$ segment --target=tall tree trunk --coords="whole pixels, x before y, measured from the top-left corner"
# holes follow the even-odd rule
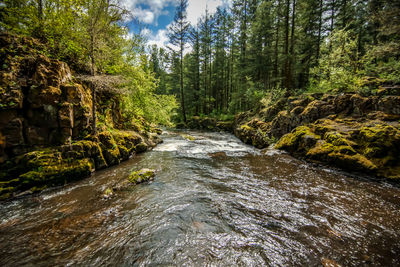
[[[330,20],[331,18],[330,27],[330,31],[331,33],[334,29],[334,20],[336,13],[335,15],[336,11],[336,0],[332,0],[331,5],[331,16]]]
[[[92,92],[92,134],[95,135],[96,133],[96,89],[94,84],[92,82],[91,86]],[[90,41],[91,43],[90,48],[91,68],[91,75],[94,76],[95,76],[95,65],[94,46],[94,31],[92,28],[91,32]]]
[[[343,18],[342,27],[345,28],[347,24],[347,0],[343,0],[343,8],[342,6]]]
[[[43,18],[43,0],[38,0],[38,18],[41,25]]]
[[[290,50],[289,57],[288,76],[288,87],[289,89],[293,89],[293,75],[292,70],[293,70],[294,52],[294,45],[295,31],[295,27],[296,7],[296,0],[293,0],[292,7],[292,18],[291,33]]]
[[[322,25],[323,7],[323,0],[320,0],[319,3],[319,20],[318,31],[317,44],[316,55],[316,59],[318,62],[320,55],[321,40],[322,30]]]
[[[284,48],[285,62],[283,71],[284,81],[284,87],[288,89],[289,87],[289,63],[289,36],[289,31],[290,9],[290,0],[286,0],[285,19],[285,44]]]
[[[182,113],[184,121],[185,124],[187,121],[186,116],[185,105],[184,98],[183,81],[183,49],[184,49],[183,45],[183,41],[181,39],[180,57],[180,91],[181,97]]]
[[[230,77],[230,97],[231,95],[230,99],[232,97],[233,89],[233,82],[234,66],[234,56],[233,39],[231,42],[231,54],[230,67],[231,69],[230,74],[231,72]]]
[[[274,75],[276,79],[277,79],[279,75],[278,65],[279,57],[278,59],[279,51],[279,39],[280,21],[280,16],[281,0],[278,0],[277,13],[276,31],[275,34],[275,48],[274,55],[275,53],[274,68]]]
[[[334,24],[335,12],[336,4],[336,0],[332,0],[331,5],[331,16],[330,21],[331,19],[330,26],[330,32],[332,33],[334,29]],[[330,42],[329,46],[329,50],[331,53],[332,49],[332,42]]]
[[[211,40],[208,48],[209,54],[209,74],[208,72],[209,78],[209,86],[208,84],[209,92],[209,103],[211,108],[215,107],[215,102],[214,105],[211,105],[211,98],[216,96],[214,95],[213,95],[212,78],[212,59],[211,52],[212,54],[211,47]],[[212,112],[212,108],[210,111]],[[211,28],[210,31],[211,33]]]

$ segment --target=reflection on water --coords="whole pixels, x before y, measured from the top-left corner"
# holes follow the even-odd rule
[[[190,142],[174,131],[164,135],[164,143],[153,150],[112,168],[98,172],[88,179],[34,196],[0,204],[0,266],[34,265],[39,266],[69,265],[94,266],[146,266],[150,265],[217,266],[291,266],[295,265],[318,266],[338,263],[344,266],[400,266],[400,189],[390,185],[349,177],[331,170],[315,168],[286,154],[271,150],[260,151],[243,144],[231,135],[218,133],[187,132],[196,138]],[[118,192],[110,200],[104,200],[101,193],[127,178],[131,170],[145,167],[156,169],[157,174],[153,182]]]

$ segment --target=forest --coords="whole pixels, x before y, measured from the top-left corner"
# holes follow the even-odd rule
[[[2,0],[0,7],[0,266],[320,266],[329,267],[352,266],[400,266],[400,1],[380,0]]]
[[[400,66],[398,62],[400,51],[399,47],[400,27],[400,5],[398,1],[372,0],[368,1],[336,0],[286,0],[271,1],[246,0],[234,1],[229,9],[218,9],[216,13],[211,15],[206,11],[196,25],[189,25],[185,16],[186,1],[181,1],[170,30],[170,41],[177,49],[165,49],[154,46],[150,49],[150,67],[160,82],[157,92],[164,94],[174,94],[180,98],[182,117],[196,115],[211,115],[216,116],[236,113],[254,108],[263,97],[270,96],[275,99],[283,95],[296,95],[308,92],[330,92],[334,93],[355,92],[369,94],[383,83],[399,83]]]
[[[180,112],[174,121],[186,121],[188,117],[195,115],[231,118],[236,113],[254,108],[264,98],[276,99],[284,95],[297,95],[307,92],[358,92],[369,95],[382,84],[399,83],[400,66],[398,62],[400,51],[399,45],[400,31],[400,4],[396,1],[374,0],[290,0],[268,1],[255,0],[233,1],[230,8],[218,8],[215,14],[209,14],[207,9],[196,25],[190,25],[186,17],[187,1],[179,1],[174,19],[168,29],[169,43],[166,47],[148,46],[145,38],[138,33],[130,32],[126,22],[135,18],[117,1],[94,0],[54,1],[38,1],[10,0],[4,2],[0,12],[2,30],[36,37],[46,43],[52,56],[68,63],[77,73],[119,75],[127,77],[131,94],[125,102],[127,112],[138,112],[145,117],[158,123],[168,124],[170,115],[177,106],[171,95],[178,99]]]

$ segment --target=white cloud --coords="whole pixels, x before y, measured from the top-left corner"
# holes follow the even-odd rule
[[[210,14],[214,14],[216,11],[218,6],[228,6],[231,4],[232,0],[188,0],[187,16],[188,20],[192,25],[196,25],[198,21],[198,20],[205,12],[206,8],[208,8],[209,15]]]
[[[144,10],[140,8],[136,8],[132,10],[132,15],[140,21],[147,24],[151,24],[153,23],[155,18],[155,14],[153,11],[149,10]]]
[[[124,7],[131,11],[133,16],[137,18],[141,22],[148,24],[157,24],[157,20],[159,16],[163,14],[163,9],[168,5],[176,1],[177,0],[122,0],[121,3]],[[141,4],[150,7],[145,9],[138,6]]]
[[[147,28],[145,28],[141,30],[140,34],[148,38],[149,37],[151,37],[151,31]]]
[[[123,6],[131,11],[134,16],[141,22],[147,24],[152,24],[157,26],[158,17],[163,14],[171,16],[172,21],[175,11],[175,10],[169,14],[165,7],[171,4],[177,7],[179,0],[120,0]],[[226,7],[231,5],[232,0],[188,0],[187,16],[188,20],[192,25],[196,25],[200,17],[205,14],[206,7],[210,15],[216,12],[218,6],[222,6]],[[141,32],[148,40],[148,44],[151,45],[155,44],[159,47],[166,47],[168,44],[168,38],[167,34],[169,25],[164,29],[159,29],[156,33],[152,33],[149,29],[144,28]],[[143,5],[148,6],[148,8],[144,8]]]
[[[152,35],[148,37],[149,39],[148,44],[151,45],[155,44],[159,47],[163,47],[165,48],[168,43],[169,40],[167,34],[167,29],[161,29],[160,31],[159,29],[156,35]]]
[[[164,10],[165,7],[172,3],[176,6],[180,0],[121,0],[121,4],[126,8],[131,11],[133,15],[140,21],[147,24],[157,24],[158,17],[163,14],[167,14]],[[229,6],[233,0],[188,0],[188,7],[187,11],[188,19],[192,25],[196,25],[198,20],[205,12],[206,8],[208,8],[210,14],[215,13],[218,6]],[[138,6],[142,4],[143,5],[147,5],[149,8],[144,9]],[[168,14],[172,16],[174,14]]]

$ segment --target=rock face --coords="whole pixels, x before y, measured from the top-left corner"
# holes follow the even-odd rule
[[[309,161],[327,163],[351,171],[358,171],[386,178],[400,178],[400,96],[396,95],[381,94],[377,96],[365,97],[355,94],[344,94],[342,95],[304,95],[300,97],[291,97],[287,100],[279,101],[274,105],[263,109],[255,113],[243,113],[236,116],[235,121],[235,134],[244,142],[260,148],[264,148],[276,142],[276,148],[285,150],[296,156],[304,158]]]
[[[0,70],[0,130],[5,139],[5,150],[0,156],[3,161],[28,151],[35,146],[40,146],[48,144],[59,145],[84,136],[90,131],[90,122],[92,110],[92,101],[90,89],[74,81],[68,65],[61,61],[50,59],[41,52],[46,50],[42,44],[31,38],[16,36],[5,34],[0,34],[0,42],[1,46],[0,57],[3,63]]]
[[[102,117],[113,131],[109,131],[106,127],[99,127],[99,133],[95,136],[88,135],[91,131],[92,107],[91,84],[84,81],[73,78],[69,66],[60,61],[51,59],[44,55],[45,47],[34,39],[6,34],[0,34],[0,59],[3,64],[0,68],[0,200],[15,196],[23,192],[36,192],[50,186],[61,185],[73,180],[81,179],[90,175],[93,171],[115,165],[137,153],[143,152],[161,142],[157,134],[149,133],[150,127],[143,122],[136,131],[122,129],[122,118],[118,93],[98,90],[96,100],[97,118]]]

